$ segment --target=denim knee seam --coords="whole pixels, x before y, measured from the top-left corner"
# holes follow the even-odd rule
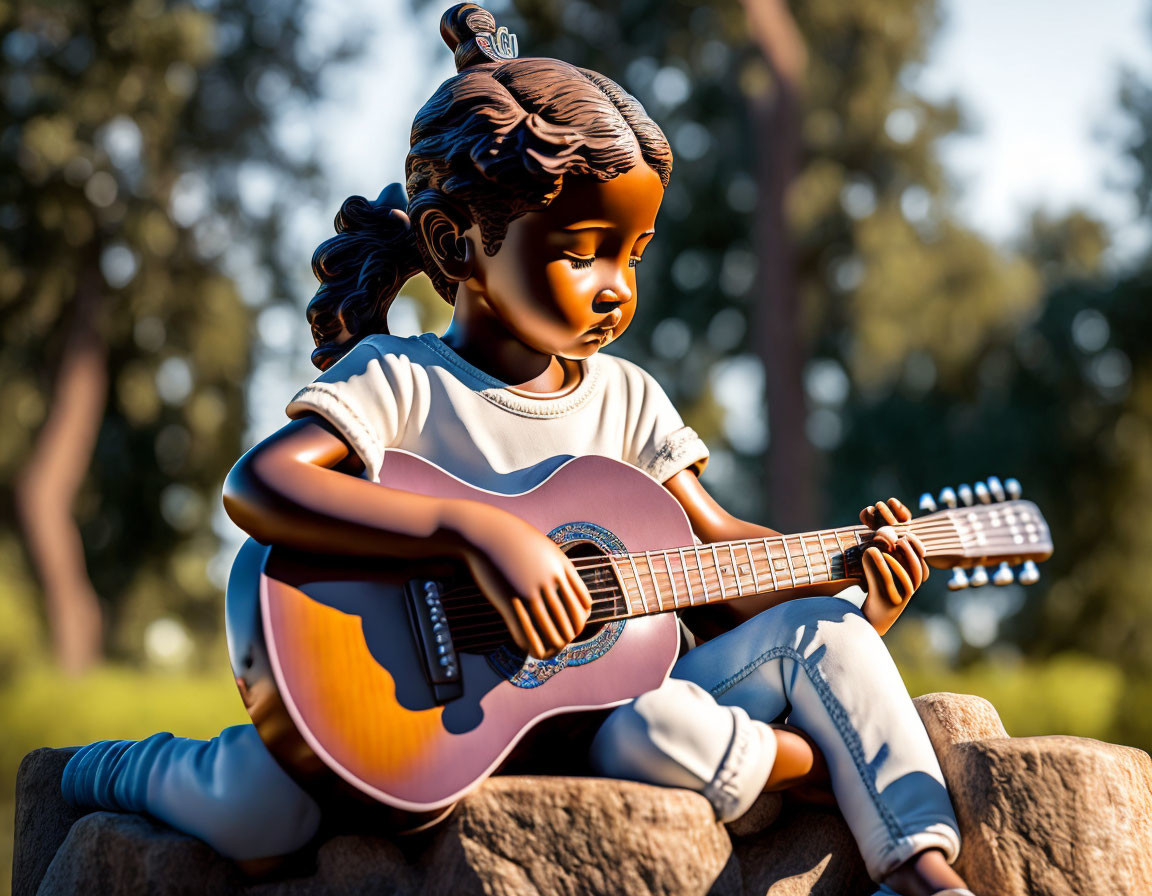
[[[868,793],[893,843],[906,836],[898,822],[889,809],[880,799],[879,793],[867,771],[868,766],[859,738],[848,717],[848,713],[837,699],[824,679],[795,648],[779,646],[767,651],[747,664],[727,679],[710,689],[713,697],[720,697],[766,662],[781,657],[790,658],[802,668],[820,697],[821,701],[845,743]]]

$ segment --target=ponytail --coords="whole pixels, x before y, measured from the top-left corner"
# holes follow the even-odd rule
[[[406,210],[407,203],[403,185],[396,183],[386,188],[374,202],[353,195],[345,201],[335,218],[336,235],[323,242],[313,254],[312,269],[320,284],[307,309],[307,317],[316,347],[310,358],[316,367],[324,371],[370,333],[387,333],[387,311],[403,284],[425,268]]]

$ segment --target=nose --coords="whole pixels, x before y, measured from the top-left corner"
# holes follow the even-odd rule
[[[625,277],[621,271],[617,270],[614,279],[603,288],[594,298],[593,309],[596,313],[606,313],[632,301],[633,293],[629,286]]]

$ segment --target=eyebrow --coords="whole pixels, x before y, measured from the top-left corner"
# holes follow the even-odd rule
[[[575,223],[561,229],[567,232],[578,232],[588,230],[615,230],[616,226],[612,222],[597,220],[590,220]],[[655,234],[655,230],[649,230],[640,234],[639,237],[652,236]]]

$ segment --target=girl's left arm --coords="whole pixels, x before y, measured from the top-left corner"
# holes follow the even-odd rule
[[[877,531],[876,545],[865,551],[862,560],[867,597],[862,607],[865,616],[881,634],[885,633],[902,611],[915,591],[928,576],[928,567],[924,559],[924,547],[914,535],[897,536],[888,526],[911,519],[911,512],[894,497],[862,510],[861,521]],[[697,536],[705,543],[748,539],[779,535],[778,531],[733,517],[706,491],[693,470],[683,470],[663,484],[683,507]],[[713,638],[765,609],[795,598],[833,594],[843,589],[843,584],[824,583],[791,589],[782,589],[769,594],[730,601],[689,612],[685,617],[695,633]]]

